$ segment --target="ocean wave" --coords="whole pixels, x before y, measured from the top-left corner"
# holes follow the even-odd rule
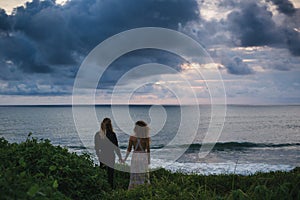
[[[243,151],[248,149],[252,149],[257,148],[255,149],[274,148],[283,148],[296,147],[300,147],[300,143],[281,143],[277,144],[271,143],[262,143],[242,142],[219,142],[215,144],[207,144],[195,143],[188,145],[189,144],[183,145],[169,145],[167,146],[163,144],[159,144],[151,145],[151,149],[153,150],[165,148],[169,149],[178,148],[182,148],[187,149],[185,153],[190,153],[199,152],[202,146],[205,147],[212,147],[212,151]],[[81,150],[90,149],[86,147],[79,145],[78,146],[74,145],[69,145],[71,146],[66,146],[71,149]],[[120,145],[119,148],[124,150],[127,149],[127,145],[123,144],[125,145]]]
[[[67,146],[67,148],[78,150],[83,150],[88,149],[88,148],[82,145],[77,146],[73,145],[74,146],[69,145],[71,146]]]
[[[278,144],[270,143],[262,143],[242,142],[218,142],[220,143],[212,144],[207,144],[195,143],[188,145],[189,144],[184,145],[166,146],[162,144],[155,145],[151,145],[151,149],[173,148],[187,148],[187,153],[191,152],[195,152],[200,150],[202,146],[208,146],[206,147],[213,146],[212,150],[215,151],[238,151],[245,150],[251,148],[274,148],[295,147],[300,147],[300,143],[282,143]],[[120,147],[121,149],[125,149],[128,147],[124,145],[121,145]]]
[[[212,150],[215,151],[234,151],[245,150],[251,148],[276,148],[291,147],[295,147],[300,146],[300,143],[283,143],[279,144],[269,143],[261,143],[243,142],[226,142],[222,143],[217,143],[214,145]],[[202,146],[209,145],[213,145],[211,144],[201,144],[197,143],[199,144],[191,144],[188,149],[187,151],[199,151]]]

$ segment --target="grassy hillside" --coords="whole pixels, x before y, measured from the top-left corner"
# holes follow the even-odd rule
[[[174,173],[161,169],[151,173],[151,186],[141,186],[128,192],[129,174],[124,172],[116,171],[115,177],[116,189],[112,190],[106,180],[106,172],[96,167],[88,154],[80,155],[68,152],[68,150],[59,146],[54,146],[47,140],[28,139],[20,144],[10,143],[3,138],[0,138],[0,199],[115,199],[221,199],[300,199],[299,189],[300,187],[300,168],[297,168],[290,172],[282,172],[258,173],[250,176],[230,175],[212,175],[208,176],[196,175],[186,175],[179,173]]]

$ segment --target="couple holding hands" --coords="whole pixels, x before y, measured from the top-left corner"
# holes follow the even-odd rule
[[[94,139],[95,143],[95,150],[99,160],[101,168],[106,168],[108,176],[108,181],[112,188],[114,187],[114,174],[115,154],[117,154],[120,162],[124,164],[133,148],[133,153],[131,161],[130,172],[130,180],[128,189],[133,188],[138,185],[148,183],[146,184],[150,184],[149,176],[148,171],[148,166],[150,163],[150,147],[149,128],[144,121],[137,121],[133,130],[133,135],[129,137],[127,152],[123,161],[122,156],[120,150],[118,146],[118,141],[116,135],[113,130],[111,120],[105,117],[101,123],[100,131],[97,132]]]

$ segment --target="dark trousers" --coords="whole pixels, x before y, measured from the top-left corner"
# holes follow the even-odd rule
[[[108,182],[110,184],[111,188],[114,188],[114,168],[109,167],[102,163],[100,163],[100,168],[105,169],[107,170]]]

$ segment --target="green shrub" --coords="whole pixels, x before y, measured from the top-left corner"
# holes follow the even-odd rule
[[[208,176],[192,174],[188,175],[180,173],[172,173],[166,170],[160,169],[150,173],[151,185],[143,185],[128,191],[129,177],[129,173],[115,170],[115,178],[116,190],[110,189],[107,179],[106,171],[95,166],[89,154],[78,155],[74,153],[70,153],[66,148],[52,145],[49,140],[38,140],[34,138],[28,138],[26,141],[19,144],[15,143],[10,143],[3,138],[0,138],[0,199],[110,199],[114,200],[119,199],[228,199],[300,199],[299,189],[300,187],[300,167],[288,172],[257,173],[249,176],[233,175],[212,175]],[[129,168],[129,166],[117,165],[117,168]]]
[[[82,199],[88,197],[93,199],[93,195],[98,196],[104,194],[105,191],[109,191],[109,187],[105,179],[105,172],[96,167],[88,154],[78,155],[77,154],[68,152],[68,150],[59,146],[54,146],[47,140],[27,139],[26,141],[19,144],[14,143],[10,145],[4,138],[0,138],[0,158],[1,162],[0,169],[0,182],[1,198],[7,198],[11,197],[19,199],[34,198],[32,197],[43,198],[57,198],[61,199],[63,198]]]

